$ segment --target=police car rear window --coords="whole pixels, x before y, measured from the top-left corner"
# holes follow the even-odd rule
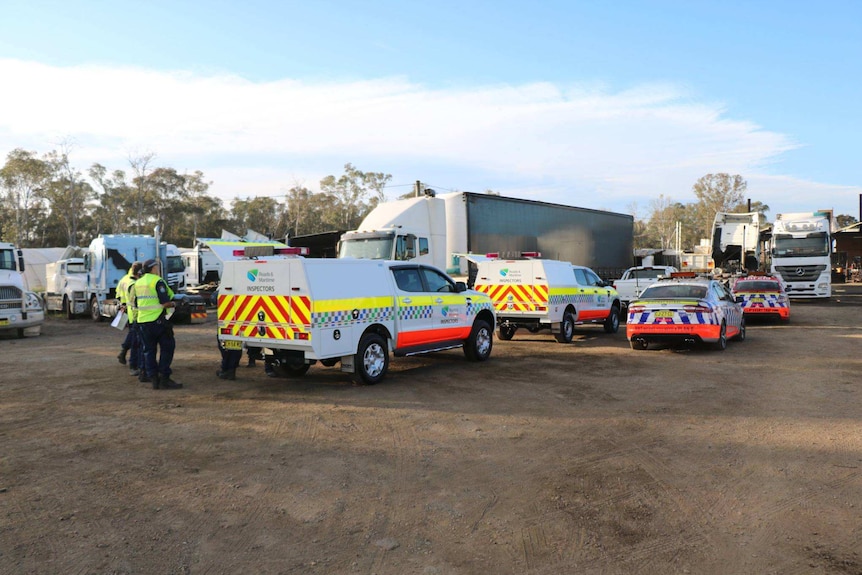
[[[685,298],[702,299],[706,297],[707,291],[706,286],[686,285],[660,285],[647,288],[641,295],[641,299],[664,299]]]
[[[739,281],[735,286],[735,291],[777,291],[780,289],[780,285],[776,281],[753,280],[748,281]]]

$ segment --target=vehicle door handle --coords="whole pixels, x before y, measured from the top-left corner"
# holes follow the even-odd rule
[[[412,303],[412,302],[411,298],[407,297],[403,298],[402,299],[402,303],[408,304]]]
[[[443,303],[443,299],[438,297],[439,298],[436,298],[435,302],[438,303]]]

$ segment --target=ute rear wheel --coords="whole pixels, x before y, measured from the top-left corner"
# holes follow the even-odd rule
[[[574,328],[575,320],[573,316],[570,312],[565,312],[560,325],[560,333],[555,335],[557,342],[566,344],[571,343],[574,335]]]
[[[485,320],[477,319],[474,323],[468,339],[464,341],[463,348],[464,353],[468,360],[480,362],[485,360],[490,356],[493,344],[493,333],[491,327]]]
[[[373,385],[382,380],[388,370],[389,362],[389,356],[387,344],[383,337],[375,333],[367,333],[361,338],[357,352],[355,356],[355,367],[356,373],[361,383],[368,385]]]

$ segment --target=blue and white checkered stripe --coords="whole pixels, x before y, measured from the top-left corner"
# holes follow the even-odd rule
[[[433,306],[427,305],[422,305],[418,306],[408,306],[400,307],[398,311],[399,319],[402,320],[407,320],[428,319],[432,317],[433,310]]]
[[[675,311],[673,317],[655,317],[656,310],[652,310],[636,314],[630,314],[636,317],[628,319],[631,323],[646,324],[670,324],[693,325],[716,325],[719,323],[716,314],[699,312],[694,314]]]
[[[356,317],[354,318],[353,310],[343,310],[314,313],[311,314],[311,325],[316,328],[335,327],[348,325],[352,323],[368,323],[378,321],[391,321],[395,312],[392,307],[384,307],[382,308],[372,308],[358,309]]]
[[[476,315],[483,310],[493,310],[493,305],[490,301],[481,303],[476,303],[471,301],[467,303],[466,310],[466,314],[468,317]]]

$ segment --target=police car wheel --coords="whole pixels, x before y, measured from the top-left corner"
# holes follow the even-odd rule
[[[493,343],[492,331],[488,323],[483,320],[476,320],[473,325],[470,335],[463,345],[463,349],[466,357],[472,361],[484,361],[490,356]]]
[[[714,347],[716,350],[723,351],[725,350],[727,346],[726,323],[722,322],[721,326],[720,333],[718,340],[714,343]]]
[[[373,333],[367,333],[361,338],[357,352],[355,362],[358,376],[362,383],[369,385],[375,384],[382,380],[388,370],[389,360],[389,356],[386,342],[380,335]]]
[[[512,339],[518,327],[507,325],[501,325],[499,329],[499,336],[501,340],[505,340],[507,341]]]
[[[618,306],[614,305],[611,309],[611,313],[606,319],[604,323],[604,329],[606,333],[617,333],[619,328],[620,320],[620,310]]]
[[[574,333],[574,318],[571,313],[567,312],[563,316],[560,328],[560,333],[555,335],[557,342],[566,344],[571,343]]]
[[[734,341],[744,341],[746,337],[746,329],[744,317],[741,321],[739,330],[738,334],[734,337]]]

